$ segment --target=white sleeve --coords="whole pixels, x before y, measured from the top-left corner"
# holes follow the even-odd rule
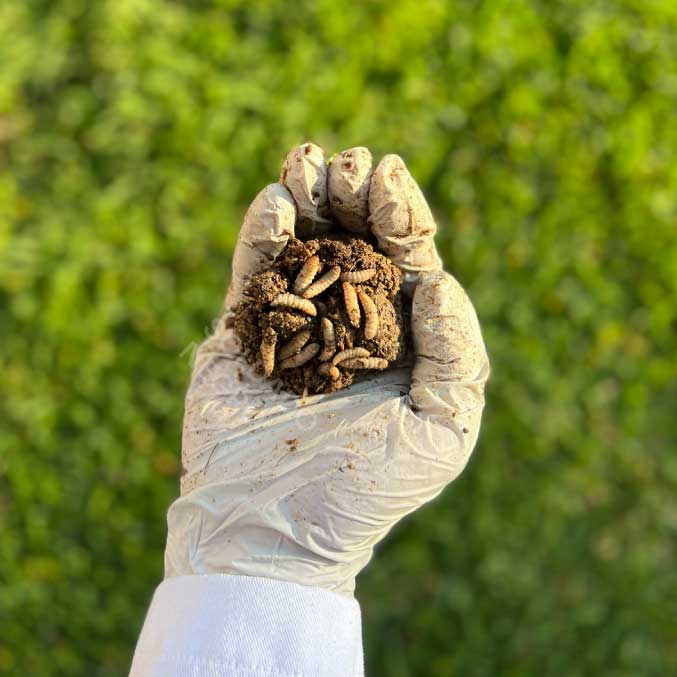
[[[164,580],[156,590],[136,647],[130,677],[350,677],[363,677],[363,667],[360,606],[355,599],[318,588],[256,577],[211,574],[178,576]]]

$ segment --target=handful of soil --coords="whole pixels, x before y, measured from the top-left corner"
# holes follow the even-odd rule
[[[248,362],[256,366],[257,372],[279,381],[283,387],[298,394],[332,392],[348,386],[356,379],[375,370],[382,370],[403,360],[406,349],[399,269],[362,239],[316,239],[305,242],[292,238],[270,268],[253,276],[240,302],[235,308],[234,328]]]

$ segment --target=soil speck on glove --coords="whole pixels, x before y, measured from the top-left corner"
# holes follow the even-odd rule
[[[399,365],[405,359],[406,339],[399,269],[369,244],[358,238],[316,239],[305,242],[292,238],[270,268],[253,276],[234,312],[234,328],[247,361],[256,367],[257,373],[264,375],[261,351],[262,342],[275,345],[276,359],[270,379],[279,379],[282,387],[300,395],[304,393],[326,393],[338,390],[371,373],[373,369],[358,368],[363,364],[387,365],[376,357],[386,361],[388,368]],[[367,330],[365,309],[360,302],[360,320],[358,326],[351,322],[346,306],[345,290],[340,278],[316,295],[309,289],[309,299],[316,311],[314,317],[298,307],[281,304],[280,294],[294,294],[294,283],[305,262],[315,255],[320,259],[319,269],[311,283],[319,280],[338,266],[342,274],[375,270],[365,281],[351,283],[357,294],[367,294],[377,309],[378,327],[374,337],[367,339],[365,335],[373,331],[373,325]],[[368,357],[356,356],[344,362],[353,368],[342,367],[342,362],[333,363],[333,357],[342,351],[361,347],[368,352]],[[327,317],[333,329],[335,347],[326,344],[321,322]],[[289,346],[283,353],[285,359],[279,359],[278,354],[295,336],[294,351],[288,358]],[[303,291],[293,298],[303,297]],[[299,334],[306,330],[300,342]]]

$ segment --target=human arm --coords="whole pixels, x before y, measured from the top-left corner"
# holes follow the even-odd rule
[[[281,182],[263,189],[247,212],[234,255],[232,279],[223,314],[215,330],[198,351],[186,400],[181,496],[169,509],[164,583],[159,587],[138,646],[133,675],[157,674],[137,667],[139,659],[156,662],[171,647],[171,663],[201,664],[205,659],[225,667],[244,660],[275,662],[281,640],[292,652],[277,664],[279,674],[344,674],[358,674],[361,652],[359,608],[352,597],[356,574],[368,563],[374,548],[398,520],[438,495],[465,467],[478,435],[489,365],[474,309],[463,289],[442,267],[434,246],[435,223],[424,199],[400,158],[387,155],[371,174],[369,153],[345,151],[331,164],[328,183],[326,166],[319,148],[306,143],[289,154]],[[406,290],[413,294],[411,317],[415,366],[381,372],[334,394],[301,398],[275,389],[245,362],[230,324],[231,313],[251,275],[271,264],[293,234],[325,227],[332,202],[332,171],[368,181],[365,229],[370,229],[384,252],[403,270]],[[188,604],[190,623],[178,626],[168,610]],[[300,645],[284,634],[289,626],[306,627]],[[268,607],[269,611],[239,622],[244,610]],[[236,672],[179,672],[161,674],[238,674]],[[292,620],[272,615],[273,611],[294,613]],[[331,637],[343,636],[341,648],[333,646]],[[215,604],[207,601],[222,598],[228,603]]]

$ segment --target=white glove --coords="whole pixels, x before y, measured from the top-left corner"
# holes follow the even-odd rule
[[[167,578],[185,574],[221,573],[278,579],[352,595],[357,573],[368,563],[374,547],[401,518],[433,498],[462,471],[477,440],[489,367],[475,311],[465,292],[453,277],[443,271],[433,242],[436,226],[423,196],[399,156],[387,155],[371,174],[371,156],[365,148],[345,150],[327,166],[320,148],[306,143],[288,155],[281,183],[270,185],[258,195],[246,215],[233,259],[232,278],[224,313],[214,333],[199,349],[186,399],[182,454],[184,470],[180,496],[170,508],[165,564]],[[337,393],[300,398],[275,388],[244,360],[228,317],[253,273],[271,264],[294,232],[298,208],[303,207],[303,232],[316,232],[315,226],[326,224],[327,202],[341,224],[348,212],[369,214],[368,224],[383,250],[403,270],[406,288],[413,289],[412,328],[416,358],[413,369],[386,370]]]

